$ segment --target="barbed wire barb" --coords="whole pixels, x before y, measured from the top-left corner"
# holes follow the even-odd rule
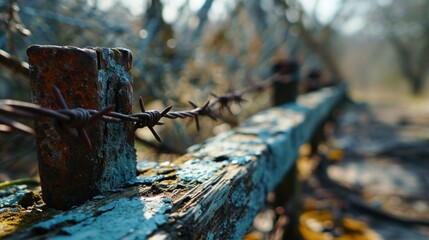
[[[143,98],[141,96],[139,99],[139,105],[141,112],[140,114],[135,114],[131,115],[140,119],[136,122],[134,127],[135,129],[147,127],[151,132],[158,142],[162,142],[160,137],[153,127],[156,125],[163,125],[164,123],[160,121],[167,113],[171,110],[172,106],[169,106],[164,109],[160,114],[160,112],[156,110],[152,110],[146,111]]]

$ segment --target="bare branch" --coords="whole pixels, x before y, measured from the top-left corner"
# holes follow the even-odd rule
[[[30,78],[29,65],[27,62],[21,61],[15,57],[10,55],[10,54],[5,51],[0,49],[0,64],[8,68],[13,71],[18,73],[28,78]]]

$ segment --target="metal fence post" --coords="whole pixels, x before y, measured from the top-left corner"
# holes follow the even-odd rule
[[[301,239],[299,231],[300,198],[300,184],[298,180],[298,172],[297,165],[295,162],[290,170],[280,183],[275,191],[276,193],[276,206],[283,207],[288,215],[288,224],[283,234],[283,239]],[[299,68],[298,62],[291,60],[283,60],[274,64],[272,68],[273,73],[278,74],[280,78],[290,78],[290,80],[286,83],[279,81],[274,84],[273,102],[275,106],[295,102],[298,96]]]
[[[279,77],[283,77],[285,78],[290,77],[290,79],[287,83],[279,81],[275,82],[274,87],[274,94],[273,99],[274,105],[279,105],[295,101],[298,95],[299,68],[299,64],[295,61],[291,60],[285,60],[277,62],[273,65],[272,69],[273,73],[279,74]]]
[[[54,120],[46,118],[38,118],[35,123],[39,167],[43,198],[47,205],[59,209],[66,209],[84,202],[101,193],[121,186],[136,177],[136,156],[134,146],[134,131],[132,123],[107,123],[100,121],[95,121],[85,129],[93,147],[88,147],[83,139],[71,134],[76,129],[62,129]],[[133,101],[132,92],[132,78],[130,73],[132,62],[132,55],[129,50],[112,48],[84,48],[34,45],[26,49],[30,64],[31,84],[33,102],[45,108],[58,109],[64,108],[55,98],[53,86],[58,87],[68,107],[73,108],[101,109],[115,104],[114,111],[128,114],[132,112]]]

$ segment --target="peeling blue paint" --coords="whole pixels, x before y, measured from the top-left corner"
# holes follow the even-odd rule
[[[171,204],[165,203],[162,197],[142,198],[144,197],[136,197],[131,199],[122,199],[111,202],[98,208],[95,212],[89,208],[81,207],[70,211],[66,214],[61,214],[56,216],[52,219],[36,225],[35,227],[44,229],[48,231],[62,225],[66,226],[61,228],[62,232],[69,235],[63,236],[58,236],[51,239],[121,239],[125,238],[132,239],[145,239],[161,225],[168,221]],[[67,222],[76,222],[77,224],[67,226]]]
[[[143,161],[139,161],[138,160],[137,165],[136,167],[138,171],[147,171],[147,170],[159,167],[159,163],[154,161],[145,160]]]
[[[190,160],[184,163],[183,166],[176,168],[176,175],[181,179],[187,182],[196,182],[201,183],[211,178],[215,173],[226,165],[226,163],[220,162],[216,163],[216,162],[207,161],[196,159],[194,160]]]
[[[45,231],[48,231],[63,223],[72,222],[78,222],[88,218],[92,216],[91,215],[90,211],[84,211],[83,207],[78,209],[76,211],[76,209],[69,211],[69,212],[57,215],[50,219],[46,221],[37,224],[32,227],[35,229],[41,229]]]
[[[233,156],[228,159],[230,159],[230,163],[232,164],[243,165],[248,163],[252,160],[252,156],[246,155],[242,155],[240,156]]]
[[[128,182],[129,185],[140,184],[151,184],[155,182],[159,181],[165,178],[165,176],[163,175],[152,175],[150,176],[139,176],[135,179],[131,181]]]
[[[17,186],[14,186],[4,190],[0,190],[0,210],[4,208],[10,207],[18,205],[19,201],[21,201],[25,196],[26,195],[30,193],[30,191],[28,190],[26,185],[21,185]]]
[[[239,220],[235,222],[235,224],[231,226],[234,230],[230,231],[232,234],[231,239],[241,239],[243,235],[247,232],[247,230],[252,223],[255,217],[259,210],[263,205],[265,201],[266,191],[267,187],[265,182],[261,181],[265,173],[266,175],[266,170],[261,167],[260,168],[256,168],[252,175],[253,188],[251,190],[247,201]]]

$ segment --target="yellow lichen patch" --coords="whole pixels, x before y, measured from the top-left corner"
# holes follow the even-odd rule
[[[243,239],[244,240],[257,240],[264,239],[264,235],[262,233],[254,231],[254,232],[249,233],[244,236]]]
[[[328,207],[333,204],[326,200],[316,199],[312,197],[308,196],[303,199],[303,206],[302,206],[304,211],[308,211],[316,209],[321,209],[328,208]]]
[[[342,150],[338,149],[330,149],[328,152],[328,159],[332,161],[339,161],[343,159],[344,157],[344,152]]]
[[[311,157],[310,158],[311,152],[311,145],[309,144],[303,144],[299,149],[297,162],[297,166],[300,180],[304,180],[310,178],[313,172],[315,165],[315,163]]]
[[[40,212],[35,210],[31,211],[27,210],[23,208],[13,208],[15,209],[10,209],[0,214],[0,239],[1,239],[18,231],[34,224],[50,217],[53,213],[45,212]]]
[[[0,238],[8,235],[15,232],[17,228],[18,228],[22,221],[22,215],[23,214],[11,212],[10,210],[1,214],[0,215],[0,220],[1,218],[0,225]]]
[[[303,144],[299,149],[299,156],[309,156],[311,153],[311,145],[307,143],[308,144]]]
[[[308,157],[300,157],[297,161],[297,166],[299,175],[299,179],[302,180],[309,179],[312,174],[314,167],[314,161],[312,161],[312,159]]]
[[[314,240],[325,240],[329,239],[336,240],[345,240],[349,239],[360,240],[377,240],[382,239],[364,223],[360,221],[347,217],[340,219],[334,219],[331,212],[327,210],[314,210],[312,211],[308,211],[303,213],[300,218],[300,224],[299,229],[303,239]]]

